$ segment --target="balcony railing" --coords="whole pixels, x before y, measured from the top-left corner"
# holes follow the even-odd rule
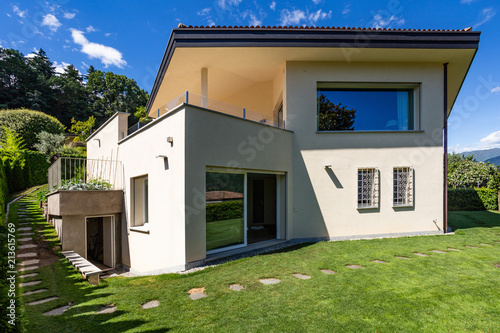
[[[49,190],[64,189],[81,189],[92,188],[118,190],[123,189],[124,181],[122,164],[121,161],[109,160],[101,160],[78,158],[60,157],[48,168],[48,182]]]

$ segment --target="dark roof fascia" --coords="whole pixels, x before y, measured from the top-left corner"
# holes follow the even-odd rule
[[[481,32],[471,31],[422,31],[376,30],[298,29],[278,28],[274,29],[216,28],[178,28],[173,29],[147,104],[147,112],[149,112],[176,47],[281,47],[356,48],[390,48],[413,49],[477,49]]]

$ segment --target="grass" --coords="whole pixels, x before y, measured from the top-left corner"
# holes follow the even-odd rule
[[[47,295],[58,295],[61,299],[42,305],[26,307],[24,319],[29,332],[164,332],[168,331],[189,332],[193,331],[232,332],[304,332],[308,331],[349,332],[497,332],[500,313],[500,269],[493,265],[500,262],[500,214],[496,212],[451,212],[449,224],[458,229],[454,235],[432,236],[304,244],[278,252],[238,260],[186,275],[170,274],[129,278],[120,277],[106,279],[98,286],[91,286],[80,278],[74,269],[62,259],[51,265],[39,269],[44,287],[50,289]],[[74,305],[60,317],[44,317],[41,313],[70,302]],[[195,301],[189,300],[187,290],[205,286],[208,297]],[[99,309],[109,304],[117,305],[117,311],[111,314],[95,314]],[[144,310],[140,305],[155,298],[160,302],[160,307]],[[258,279],[271,277],[282,280],[278,285],[262,285]],[[229,284],[239,283],[246,288],[241,291],[230,291]],[[450,247],[461,250],[443,254],[430,252],[435,249],[446,250]],[[292,276],[295,272],[312,276],[310,280],[300,280]],[[22,298],[24,302],[42,298],[39,294]],[[347,268],[347,264],[357,264],[365,267],[355,270]],[[338,274],[330,275],[322,273],[321,269],[332,269]],[[53,238],[50,228],[43,228],[46,237]],[[415,257],[414,252],[427,253],[428,257]],[[386,264],[372,263],[374,259],[385,260]],[[411,259],[399,259],[394,256],[404,256]],[[39,289],[38,285],[24,290]],[[469,248],[465,245],[473,245],[479,248]],[[495,246],[481,245],[487,243]]]
[[[232,245],[238,244],[242,244],[244,241],[244,225],[243,218],[238,218],[234,219],[224,220],[219,221],[207,222],[206,225],[206,235],[207,239],[206,244],[206,249],[207,251]]]

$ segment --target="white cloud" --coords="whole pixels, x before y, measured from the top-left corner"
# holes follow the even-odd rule
[[[65,12],[63,16],[66,19],[73,19],[76,15],[76,13],[73,13]]]
[[[492,133],[485,137],[481,139],[480,140],[480,145],[481,149],[500,148],[500,131],[498,131]]]
[[[493,94],[500,94],[500,86],[498,86],[492,89],[491,90],[490,92]]]
[[[489,21],[495,16],[496,12],[492,7],[488,7],[488,8],[483,9],[480,14],[480,21],[473,26],[475,28],[477,28],[485,23]]]
[[[92,32],[99,31],[92,26],[93,25],[89,25],[86,29],[87,33]]]
[[[250,20],[249,24],[252,26],[260,26],[262,23],[262,21],[258,19],[257,18],[254,14],[250,14]]]
[[[345,5],[342,11],[342,15],[346,15],[347,14],[351,11],[350,6],[351,8],[351,4],[346,4],[348,5]]]
[[[111,36],[113,33],[104,33],[104,36],[107,37]]]
[[[31,53],[24,56],[26,57],[24,58],[31,59],[33,58],[37,56],[36,55],[35,53]]]
[[[43,20],[41,24],[43,26],[47,26],[52,32],[56,32],[61,25],[62,25],[59,21],[54,15],[50,14],[46,14],[43,18]]]
[[[82,61],[82,67],[87,68],[91,67],[86,63]]]
[[[69,63],[63,62],[59,63],[56,61],[54,61],[53,64],[54,65],[56,74],[63,74],[66,67],[70,65]]]
[[[211,13],[211,8],[205,8],[200,11],[197,12],[197,15],[201,16],[206,18],[208,26],[213,26],[215,25],[215,21],[214,23]]]
[[[280,21],[280,25],[284,26],[291,25],[299,25],[307,23],[312,25],[316,24],[319,20],[322,20],[330,18],[332,14],[332,10],[327,13],[322,11],[321,9],[315,12],[310,13],[300,10],[296,10],[290,11],[285,9],[281,11]]]
[[[229,6],[237,6],[243,1],[241,0],[218,0],[218,4],[221,9],[224,9]]]
[[[106,68],[111,65],[117,67],[122,68],[128,64],[123,58],[122,53],[116,49],[111,47],[89,41],[84,35],[83,31],[78,30],[71,28],[70,30],[72,34],[73,42],[81,46],[81,52],[85,53],[91,58],[97,58],[104,64]]]
[[[287,9],[285,9],[281,11],[280,24],[283,26],[300,24],[301,22],[302,21],[306,19],[306,15],[304,11],[300,10],[296,10],[290,11]]]
[[[274,11],[276,7],[276,3],[277,2],[273,1],[272,2],[270,5],[270,9]]]
[[[24,18],[26,16],[27,12],[27,10],[21,11],[18,6],[15,6],[14,4],[13,8],[13,12],[19,16],[19,17]]]
[[[197,15],[204,16],[206,16],[210,14],[211,8],[206,8],[202,9],[203,10],[197,12]]]
[[[315,5],[319,4],[322,0],[312,0],[312,1]]]
[[[477,1],[475,0],[461,0],[460,3],[465,4],[472,4],[470,3]]]
[[[392,28],[394,24],[395,25],[399,26],[405,23],[405,22],[404,18],[393,15],[389,17],[384,17],[381,12],[379,12],[374,15],[372,20],[370,23],[372,28]]]
[[[329,13],[322,12],[321,8],[320,10],[317,11],[308,15],[309,22],[314,23],[314,24],[319,20],[323,20],[331,17],[332,11],[327,12]]]
[[[9,17],[10,17],[12,16],[8,13],[4,13]]]

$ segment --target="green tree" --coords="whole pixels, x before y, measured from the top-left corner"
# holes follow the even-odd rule
[[[138,106],[134,114],[135,118],[137,118],[140,123],[147,123],[151,121],[153,119],[147,115],[147,111],[146,106]]]
[[[85,142],[85,141],[92,133],[92,128],[94,127],[95,123],[95,117],[91,115],[87,121],[77,121],[73,118],[71,121],[72,125],[69,132],[77,134],[78,136],[76,140],[81,142]]]
[[[65,137],[64,134],[56,134],[43,131],[37,134],[38,142],[33,147],[46,156],[48,161],[51,161],[56,154],[60,153],[65,141]]]
[[[356,111],[355,109],[348,109],[340,103],[336,104],[332,103],[323,93],[318,98],[318,129],[321,131],[346,130],[354,130],[355,115]]]
[[[148,93],[144,90],[139,88],[135,80],[130,79],[123,75],[119,75],[111,72],[104,72],[97,70],[92,66],[90,66],[86,76],[87,82],[86,87],[90,97],[90,104],[94,115],[97,119],[99,124],[105,118],[109,117],[116,112],[125,112],[133,115],[139,106],[145,106],[148,98]],[[137,122],[137,119],[133,118],[131,122]]]
[[[500,176],[498,168],[490,163],[482,162],[477,162],[473,155],[468,156],[456,154],[448,154],[448,172],[447,177],[449,186],[455,188],[487,187],[493,189],[500,188]]]

